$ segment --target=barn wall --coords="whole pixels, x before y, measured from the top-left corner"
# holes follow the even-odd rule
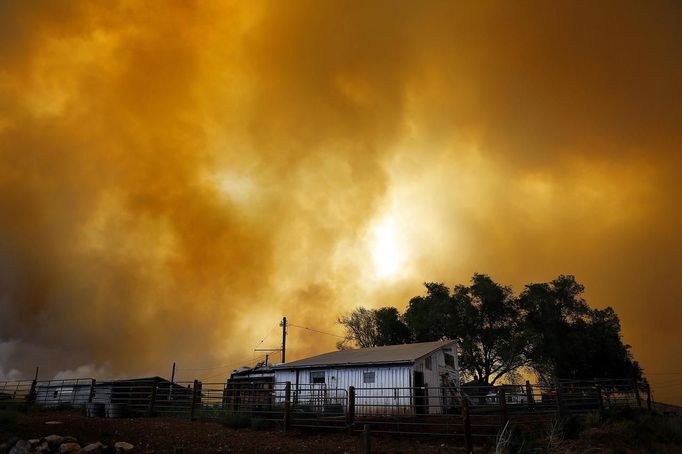
[[[414,370],[423,372],[424,376],[424,381],[428,388],[428,409],[429,413],[441,413],[443,406],[447,404],[449,393],[443,389],[443,385],[442,374],[447,374],[454,383],[459,383],[458,365],[456,347],[452,344],[450,353],[453,354],[455,367],[446,366],[445,361],[444,349],[433,352],[429,355],[416,361],[414,366]],[[425,365],[426,359],[431,357],[431,370],[427,369]]]
[[[295,397],[298,404],[314,403],[322,399],[343,403],[347,402],[348,389],[352,386],[356,388],[356,414],[363,414],[389,411],[396,413],[409,413],[411,402],[410,396],[411,376],[411,365],[399,366],[368,366],[298,369],[298,384],[296,380],[296,371],[277,371],[275,378],[276,382],[292,381],[292,391],[299,390]],[[311,374],[315,372],[324,372],[325,384],[312,384]],[[363,376],[364,372],[374,372],[374,383],[363,383]]]
[[[36,393],[35,402],[41,405],[48,406],[71,405],[78,406],[83,405],[88,402],[90,395],[90,385],[75,385],[54,386],[56,385],[42,386],[36,386]]]

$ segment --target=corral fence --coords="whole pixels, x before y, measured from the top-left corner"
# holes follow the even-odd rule
[[[496,437],[502,427],[509,424],[532,431],[565,416],[622,407],[654,408],[649,384],[626,379],[561,380],[551,385],[531,384],[473,387],[463,386],[386,388],[378,387],[340,389],[321,384],[300,385],[265,381],[208,383],[200,382],[173,382],[155,377],[144,379],[98,381],[94,379],[0,381],[0,406],[22,405],[31,408],[86,408],[89,416],[159,416],[206,420],[219,420],[234,426],[254,425],[264,427],[323,429],[354,432],[368,426],[372,432],[398,434],[418,434],[460,438],[465,447],[472,447],[478,440]]]

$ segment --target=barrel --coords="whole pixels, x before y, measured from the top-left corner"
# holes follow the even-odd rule
[[[124,416],[125,408],[125,404],[115,404],[111,403],[106,405],[106,418],[120,418]]]
[[[88,417],[103,417],[105,414],[105,405],[102,403],[94,403],[90,402],[92,403],[87,403],[86,408],[86,413]]]

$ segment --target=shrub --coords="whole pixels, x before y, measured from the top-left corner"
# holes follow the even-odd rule
[[[256,430],[265,430],[272,429],[275,425],[274,421],[258,418],[253,418],[251,421],[251,427]]]
[[[238,414],[229,414],[224,417],[223,421],[223,425],[236,429],[250,427],[251,425],[251,418],[244,415]]]
[[[16,420],[17,412],[12,410],[0,410],[0,432],[14,432],[16,429]]]
[[[602,422],[602,418],[601,413],[597,412],[592,412],[585,415],[585,420],[584,424],[586,429],[589,429],[601,426]]]

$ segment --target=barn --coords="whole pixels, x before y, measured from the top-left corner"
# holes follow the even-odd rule
[[[447,410],[459,385],[459,373],[455,340],[440,341],[335,351],[271,367],[276,383],[291,382],[294,403],[313,407],[343,405],[350,387],[354,387],[356,395],[356,412],[360,414],[389,409],[399,414],[441,413]]]

